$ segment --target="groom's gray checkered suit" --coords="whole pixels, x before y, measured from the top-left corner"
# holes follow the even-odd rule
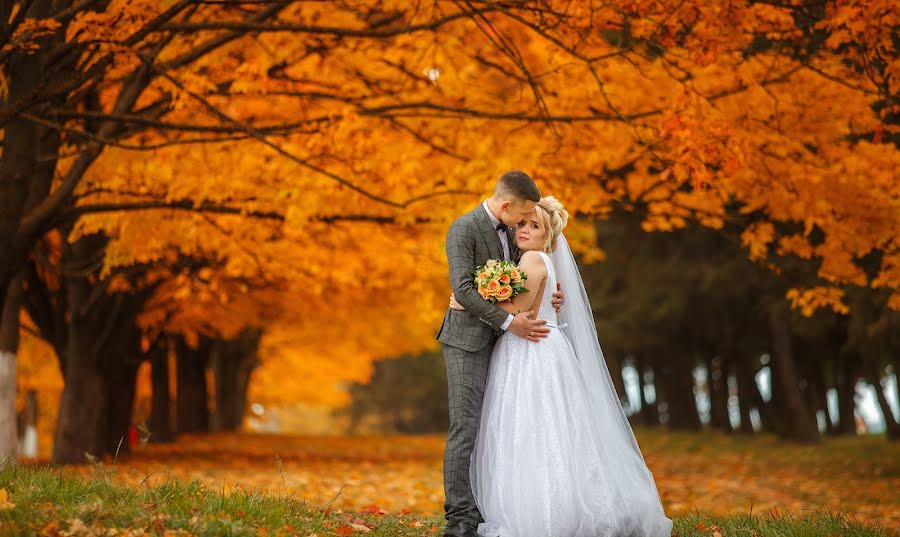
[[[458,302],[465,307],[465,311],[448,309],[437,338],[441,342],[447,368],[450,424],[444,459],[445,515],[447,522],[445,536],[463,535],[468,528],[473,530],[482,519],[474,501],[469,476],[470,458],[478,428],[490,357],[494,344],[508,313],[482,298],[474,286],[474,271],[490,259],[503,259],[503,247],[484,207],[480,205],[454,222],[448,232],[446,244],[451,286]],[[511,230],[508,234],[511,255],[516,262],[519,256]]]

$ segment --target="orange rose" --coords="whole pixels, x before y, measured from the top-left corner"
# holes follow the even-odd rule
[[[512,288],[508,286],[502,286],[496,295],[499,300],[503,301],[509,299],[512,293]]]
[[[485,287],[486,291],[490,294],[494,294],[498,291],[500,287],[500,283],[495,279],[494,280],[490,280],[486,285]]]
[[[489,274],[486,272],[482,272],[477,276],[482,279],[487,279],[489,278]]]
[[[510,283],[510,276],[506,274],[502,274],[499,279],[499,283],[506,284]]]
[[[485,299],[488,299],[489,296],[487,292],[484,288],[480,288],[479,290],[479,294]]]
[[[521,279],[521,275],[518,270],[513,269],[511,272],[511,276],[512,280],[513,283],[517,283],[522,280]]]

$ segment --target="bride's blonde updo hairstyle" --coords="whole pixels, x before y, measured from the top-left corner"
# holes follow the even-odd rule
[[[541,198],[537,204],[535,209],[539,225],[545,234],[545,241],[543,250],[548,253],[552,252],[556,246],[556,242],[558,237],[566,226],[569,218],[569,214],[564,208],[561,202],[553,196],[546,196]]]

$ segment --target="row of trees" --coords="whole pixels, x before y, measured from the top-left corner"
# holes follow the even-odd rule
[[[259,329],[247,328],[230,338],[201,336],[192,341],[182,335],[148,331],[140,325],[138,318],[154,308],[153,297],[165,280],[136,285],[152,267],[131,266],[129,270],[102,275],[103,258],[108,239],[101,234],[84,236],[72,243],[53,233],[41,241],[26,268],[23,285],[7,296],[7,307],[17,302],[22,305],[37,333],[54,348],[64,385],[56,425],[53,460],[59,463],[83,461],[86,452],[98,457],[108,453],[127,453],[128,429],[132,426],[138,369],[142,361],[150,361],[152,370],[153,410],[148,423],[152,440],[169,441],[174,433],[237,429],[243,421],[247,390],[252,372],[258,365]],[[110,288],[123,279],[132,279],[137,289],[109,292]],[[184,261],[187,270],[197,270],[197,264]],[[171,376],[175,379],[176,393],[170,394]],[[174,356],[175,371],[169,371],[170,355]],[[212,385],[207,387],[207,369],[211,372]],[[176,408],[169,408],[172,399]]]
[[[898,235],[898,121],[896,11],[890,1],[734,2],[725,7],[696,0],[591,3],[539,2],[199,2],[21,0],[0,4],[0,119],[3,131],[0,184],[0,453],[13,454],[16,362],[21,315],[55,347],[65,379],[54,460],[73,463],[103,443],[96,416],[110,414],[125,371],[167,341],[233,340],[243,333],[258,333],[261,367],[248,391],[275,402],[298,398],[331,405],[347,401],[339,382],[368,380],[374,359],[414,352],[433,344],[434,323],[446,299],[442,240],[448,222],[482,197],[495,177],[509,168],[525,168],[578,215],[596,218],[616,208],[641,214],[645,231],[680,228],[693,221],[714,229],[734,228],[749,256],[771,264],[788,257],[804,268],[770,296],[779,303],[787,291],[799,309],[849,308],[848,287],[874,289],[885,308],[900,309]],[[575,243],[588,256],[597,254],[595,231],[587,218],[570,230]],[[781,302],[771,325],[787,315]]]
[[[809,267],[794,258],[779,259],[779,272],[741,256],[737,233],[728,229],[715,231],[695,226],[667,233],[644,233],[633,214],[618,214],[613,220],[597,223],[598,237],[608,256],[605,262],[589,267],[592,299],[604,350],[620,394],[624,394],[621,370],[627,364],[637,369],[641,400],[630,403],[645,424],[660,422],[660,403],[664,401],[667,424],[674,429],[697,430],[701,425],[695,398],[693,370],[699,366],[708,371],[706,385],[710,403],[710,426],[727,431],[733,429],[729,416],[729,378],[735,379],[742,432],[752,432],[750,413],[757,410],[763,429],[788,439],[815,443],[820,437],[817,413],[824,417],[828,434],[855,434],[856,384],[860,379],[874,386],[890,440],[900,439],[900,430],[883,385],[897,369],[900,352],[900,314],[885,307],[887,293],[859,287],[846,290],[852,306],[847,315],[820,308],[810,317],[789,309],[782,298],[794,279],[808,279]],[[766,366],[771,369],[771,398],[764,398],[756,381],[757,373]],[[826,395],[832,388],[837,395],[839,420],[832,423]],[[652,379],[656,398],[650,401],[644,388],[645,379]]]
[[[886,294],[863,288],[848,290],[852,306],[848,315],[820,309],[811,316],[789,310],[782,298],[791,277],[800,277],[804,267],[795,260],[781,260],[784,271],[779,274],[742,256],[738,236],[726,230],[712,230],[696,226],[669,232],[646,233],[640,228],[641,218],[633,212],[617,211],[608,219],[595,222],[598,240],[606,255],[602,262],[581,264],[594,311],[600,340],[617,391],[634,424],[657,427],[664,423],[671,430],[696,431],[702,427],[697,395],[700,389],[709,397],[708,427],[728,432],[755,433],[754,420],[758,416],[760,430],[791,440],[816,443],[820,438],[819,416],[823,417],[827,435],[856,435],[857,382],[863,381],[873,385],[890,441],[900,439],[900,429],[884,386],[897,371],[900,352],[900,313],[885,308]],[[433,432],[446,430],[446,377],[440,353],[403,357],[378,363],[371,384],[352,386],[353,403],[343,412],[351,417],[351,430],[379,429],[401,432]],[[637,372],[637,399],[627,391],[623,372],[631,367]],[[763,388],[757,380],[762,369],[770,369],[771,390]],[[827,393],[835,392],[837,420],[832,420]],[[697,369],[706,370],[705,381],[699,384],[694,374]],[[735,424],[729,415],[736,406],[739,417]],[[729,400],[736,391],[737,401]]]

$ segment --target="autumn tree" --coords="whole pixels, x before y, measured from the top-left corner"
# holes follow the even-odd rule
[[[508,168],[525,168],[578,215],[603,217],[613,205],[640,209],[646,231],[685,227],[691,220],[714,229],[736,227],[749,256],[779,269],[779,258],[798,259],[803,279],[787,279],[767,297],[770,327],[784,326],[786,292],[796,308],[846,307],[844,286],[872,287],[887,294],[883,308],[900,308],[897,238],[897,112],[896,7],[885,1],[709,4],[697,1],[587,3],[442,1],[425,3],[89,2],[75,5],[37,0],[3,7],[4,145],[0,163],[0,289],[12,299],[5,311],[17,311],[18,284],[11,285],[46,232],[68,223],[72,243],[99,233],[107,238],[101,275],[143,264],[166,265],[166,255],[214,260],[212,281],[233,282],[223,291],[197,284],[221,302],[243,300],[272,314],[258,344],[263,363],[249,388],[279,385],[281,367],[304,371],[299,387],[269,392],[271,399],[294,397],[293,391],[333,403],[345,400],[328,388],[337,380],[368,379],[373,359],[420,351],[431,343],[445,295],[442,238],[448,221],[484,196],[492,179]],[[151,314],[139,318],[141,329],[197,337],[205,327],[197,310],[176,322]],[[177,310],[195,277],[176,283],[177,273],[148,300],[149,311]],[[258,321],[220,309],[207,318],[209,327],[252,328]],[[594,229],[586,219],[567,230],[581,252],[596,252]],[[260,284],[289,306],[278,312],[264,294],[240,292],[239,280]],[[398,290],[401,267],[413,267],[420,276]],[[786,344],[774,355],[778,366],[792,366]],[[7,368],[17,346],[10,338],[2,343]],[[4,327],[19,318],[4,314]]]

